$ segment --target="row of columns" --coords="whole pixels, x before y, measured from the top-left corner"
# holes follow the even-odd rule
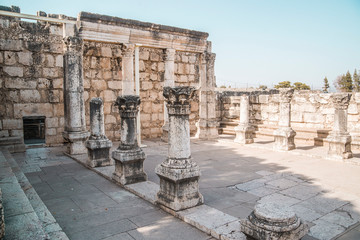
[[[89,132],[86,131],[85,115],[84,100],[83,95],[84,91],[83,84],[83,59],[82,55],[83,51],[83,43],[81,38],[73,36],[68,36],[64,38],[64,98],[65,120],[65,128],[63,136],[68,142],[68,154],[78,154],[85,153],[86,149],[84,143],[89,136]],[[199,115],[199,120],[197,124],[198,129],[196,136],[201,139],[214,139],[218,137],[216,116],[215,111],[215,94],[214,90],[215,86],[214,68],[215,54],[206,52],[200,55],[200,89],[199,96],[200,100]],[[134,56],[135,44],[124,44],[122,50],[122,96],[134,95]],[[165,62],[164,87],[175,87],[175,49],[165,49]],[[164,102],[164,117],[163,134],[162,139],[167,142],[168,139],[169,124],[166,105]],[[138,132],[140,132],[140,122],[138,117]]]
[[[332,102],[335,108],[334,117],[334,123],[333,128],[329,135],[325,140],[329,145],[328,154],[328,158],[335,159],[347,159],[352,157],[351,146],[351,137],[347,130],[347,111],[351,96],[349,93],[334,93],[332,96]],[[295,89],[285,88],[279,90],[280,101],[279,104],[280,108],[279,119],[279,128],[274,131],[274,150],[288,151],[296,148],[294,140],[296,133],[291,127],[291,100]],[[240,102],[240,118],[238,126],[235,127],[236,136],[234,142],[244,144],[249,144],[254,142],[254,129],[249,120],[250,104],[248,95],[242,95]]]

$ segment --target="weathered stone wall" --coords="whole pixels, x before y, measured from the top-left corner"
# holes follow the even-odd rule
[[[218,109],[217,111],[220,121],[236,121],[239,119],[240,107],[240,94],[250,94],[250,119],[251,123],[260,126],[262,125],[270,128],[278,126],[279,118],[279,95],[275,90],[271,92],[267,91],[246,92],[218,93],[219,103]],[[291,125],[295,130],[304,131],[308,130],[316,132],[318,130],[331,130],[334,122],[334,107],[330,101],[332,93],[326,93],[311,91],[295,91],[291,103]],[[348,110],[348,131],[354,136],[360,127],[359,119],[360,97],[360,93],[353,93]]]
[[[0,18],[0,100],[4,103],[0,105],[0,137],[23,137],[23,116],[45,116],[46,140],[46,145],[56,145],[64,142],[62,135],[64,127],[63,80],[63,32],[62,25],[24,22],[9,18]],[[89,101],[94,97],[101,97],[104,101],[105,127],[107,137],[114,141],[120,139],[120,116],[118,110],[114,105],[115,99],[122,93],[122,44],[84,41],[83,63],[84,79],[84,93],[86,116],[86,123],[89,131]],[[165,49],[140,47],[140,73],[141,125],[143,138],[157,138],[161,136],[164,122],[164,98],[162,94],[162,90],[164,83],[164,65]],[[199,86],[199,75],[200,53],[176,52],[175,63],[175,86]],[[191,104],[190,129],[193,136],[196,132],[195,122],[199,119],[199,99],[197,95]]]
[[[0,137],[23,137],[23,116],[46,116],[46,144],[55,144],[64,142],[61,135],[64,126],[63,97],[62,85],[63,83],[63,65],[62,28],[56,25],[45,25],[0,18],[0,102]]]
[[[2,192],[0,187],[0,239],[3,239],[5,232],[5,225],[4,214],[4,210],[2,202]]]

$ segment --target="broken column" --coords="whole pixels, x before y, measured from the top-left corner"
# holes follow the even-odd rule
[[[260,240],[266,239],[267,240],[299,240],[307,234],[309,230],[308,226],[301,221],[301,219],[296,216],[289,208],[276,203],[265,203],[263,204],[256,205],[254,210],[246,219],[240,220],[241,224],[241,231],[247,235],[255,239]]]
[[[190,102],[194,93],[194,88],[190,87],[165,87],[163,94],[166,99],[169,117],[169,135],[168,156],[166,160],[156,167],[155,171],[160,179],[160,189],[157,195],[157,201],[158,203],[176,211],[196,206],[203,203],[203,196],[200,194],[198,181],[200,176],[200,170],[196,163],[191,159],[190,142],[189,113],[190,115]]]
[[[101,98],[92,98],[90,102],[90,116],[91,134],[89,138],[86,142],[86,146],[88,150],[88,155],[87,164],[91,167],[99,167],[111,165],[111,160],[109,152],[112,146],[112,142],[105,136],[104,119],[103,102]]]
[[[294,136],[295,138],[296,132],[290,127],[291,121],[291,102],[290,104],[294,91],[294,89],[290,88],[283,88],[279,90],[280,92],[280,110],[279,123],[279,127],[278,129],[274,131],[274,139],[275,137],[274,149],[279,150],[283,150],[285,151],[295,149]]]
[[[64,139],[68,142],[67,147],[67,152],[70,154],[82,154],[87,152],[85,145],[85,141],[89,135],[89,131],[86,131],[85,113],[83,93],[84,92],[83,83],[83,70],[82,65],[83,43],[81,38],[68,36],[64,38],[64,104],[65,126],[63,134]]]
[[[214,67],[216,54],[210,52],[206,52],[201,55],[200,76],[200,80],[199,103],[200,101],[199,110],[199,121],[196,123],[197,129],[196,137],[200,139],[215,139],[218,137],[218,133],[216,115],[216,103],[215,84],[216,82],[214,72]],[[211,46],[208,47],[211,48]]]
[[[244,144],[249,144],[254,142],[253,135],[254,131],[254,127],[250,124],[249,119],[249,109],[250,105],[249,100],[249,96],[245,95],[242,95],[240,99],[240,120],[238,126],[235,127],[236,137],[234,141],[234,142]]]
[[[351,145],[351,137],[347,130],[347,112],[349,104],[351,97],[351,93],[334,93],[332,96],[332,101],[335,107],[334,124],[333,128],[326,140],[329,144],[328,157],[335,159],[345,159],[352,158]]]
[[[173,87],[175,86],[174,75],[174,69],[175,53],[176,53],[175,49],[166,49],[165,54],[165,62],[164,83],[164,87]],[[162,133],[162,140],[166,142],[168,142],[168,135],[169,127],[168,112],[165,100],[164,102],[164,124],[162,127],[163,132]]]
[[[147,180],[147,176],[143,169],[143,162],[145,159],[145,154],[138,144],[137,139],[136,127],[137,122],[136,120],[139,109],[140,101],[140,97],[133,95],[124,95],[117,98],[115,105],[118,106],[121,118],[121,130],[120,145],[116,150],[112,152],[112,157],[115,162],[115,171],[113,174],[113,179],[123,185],[139,182]]]

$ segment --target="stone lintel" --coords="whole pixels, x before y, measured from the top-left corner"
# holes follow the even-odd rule
[[[155,173],[160,176],[174,182],[185,181],[192,178],[198,178],[202,175],[201,174],[199,167],[196,165],[190,167],[184,168],[174,168],[170,166],[164,166],[161,164],[155,168]]]
[[[169,26],[157,24],[146,22],[136,21],[138,20],[125,19],[117,17],[110,16],[97,14],[86,12],[80,12],[78,16],[78,21],[85,21],[104,24],[108,25],[119,26],[136,29],[145,30],[147,31],[168,33],[177,35],[181,35],[204,40],[208,37],[209,33],[185,29]]]

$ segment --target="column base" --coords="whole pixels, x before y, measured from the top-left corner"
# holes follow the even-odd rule
[[[112,142],[108,139],[107,138],[103,139],[95,140],[96,139],[87,140],[85,144],[87,148],[88,154],[87,165],[93,168],[96,167],[100,167],[109,166],[114,164],[112,159],[110,157],[110,149],[112,146]]]
[[[241,231],[252,238],[259,240],[263,239],[274,240],[298,240],[305,236],[309,230],[308,226],[303,223],[294,213],[286,209],[286,207],[277,205],[278,204],[271,204],[262,204],[255,206],[255,210],[245,219],[241,220]]]
[[[122,185],[125,185],[145,181],[147,181],[147,176],[143,169],[143,162],[145,159],[145,154],[141,148],[125,150],[118,149],[112,152],[112,157],[115,162],[115,171],[112,177],[114,180]]]
[[[324,140],[328,142],[329,146],[328,154],[327,158],[331,159],[340,160],[352,158],[353,156],[351,149],[351,136],[348,134],[340,135],[342,134],[333,134],[335,135],[330,135]]]
[[[209,140],[216,139],[218,138],[218,134],[217,123],[218,122],[210,120],[212,121],[203,120],[203,119],[196,122],[197,131],[195,137],[200,139]]]
[[[87,148],[85,146],[85,140],[89,137],[90,133],[86,131],[78,132],[70,132],[64,131],[63,134],[64,139],[67,141],[67,153],[71,155],[84,154],[88,153],[87,152]]]
[[[168,142],[169,127],[169,123],[168,122],[166,123],[162,126],[162,133],[161,140],[165,142]]]
[[[279,150],[286,151],[295,149],[294,137],[296,136],[296,132],[290,127],[282,127],[274,131],[274,137],[275,141],[274,146],[274,150]]]
[[[202,196],[199,191],[199,186],[198,182],[201,174],[198,166],[194,164],[189,167],[179,168],[174,168],[161,164],[156,167],[155,172],[159,176],[160,180],[160,189],[157,195],[157,202],[162,205],[175,211],[178,211],[197,206],[203,204],[204,200]]]
[[[239,125],[235,127],[236,138],[235,138],[234,142],[242,144],[250,144],[254,142],[253,135],[253,134],[255,130],[250,124],[239,124]]]

